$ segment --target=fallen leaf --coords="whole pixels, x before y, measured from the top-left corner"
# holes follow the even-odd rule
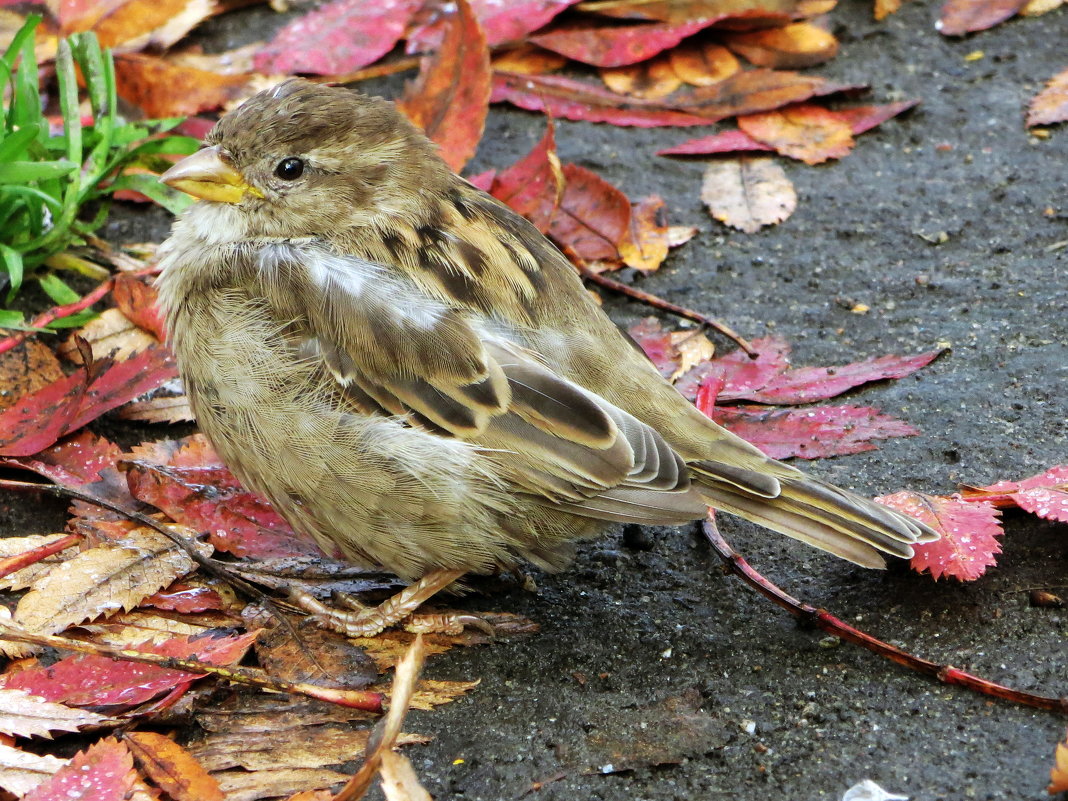
[[[0,577],[0,589],[17,591],[24,589],[34,583],[37,579],[51,571],[57,565],[69,557],[68,552],[49,556],[44,559]],[[0,538],[0,558],[4,561],[66,539],[67,535],[63,533],[46,535],[34,535],[19,537],[8,537]]]
[[[83,360],[78,343],[79,338],[90,344],[93,358],[98,361],[109,358],[121,361],[160,343],[158,339],[133,323],[116,308],[106,310],[81,328],[58,348],[59,354],[76,364],[81,364]]]
[[[678,155],[712,155],[726,153],[757,151],[775,151],[771,146],[758,141],[743,131],[739,130],[730,130],[707,136],[691,139],[674,146],[657,151],[657,155],[665,156]]]
[[[93,712],[71,708],[21,689],[4,687],[0,689],[0,732],[22,738],[35,737],[52,738],[52,732],[74,732],[85,726],[99,725],[106,718]],[[0,786],[7,786],[1,779]]]
[[[161,342],[166,340],[165,324],[162,312],[158,305],[158,292],[154,287],[138,278],[127,274],[120,274],[115,280],[112,296],[119,311],[134,324],[153,335]]]
[[[631,211],[630,202],[621,191],[590,170],[573,164],[563,166],[565,186],[560,205],[551,221],[549,234],[556,242],[570,247],[585,260],[617,259],[619,244],[627,232]]]
[[[124,735],[123,739],[141,769],[152,782],[175,801],[226,801],[218,784],[190,752],[171,739],[155,732],[131,732]]]
[[[407,86],[404,95],[397,105],[400,111],[425,132],[440,148],[440,156],[458,173],[474,154],[482,135],[488,108],[491,86],[489,55],[485,37],[467,0],[455,0],[455,13],[451,15],[441,47],[434,56],[424,59],[418,78]]]
[[[639,63],[675,46],[684,39],[710,26],[716,18],[685,21],[681,23],[643,22],[619,25],[606,24],[599,21],[581,21],[568,23],[530,37],[530,42],[579,62],[599,67],[620,67]]]
[[[79,628],[91,633],[96,641],[116,648],[133,649],[146,644],[160,644],[178,637],[196,637],[204,635],[211,629],[233,626],[237,621],[232,617],[203,614],[198,615],[186,614],[181,617],[167,616],[138,608],[129,612],[122,612],[96,622],[79,624]]]
[[[380,775],[381,785],[386,801],[432,801],[432,797],[421,785],[409,760],[404,756],[393,751],[384,751],[381,756]]]
[[[264,632],[256,643],[255,650],[259,664],[269,675],[286,681],[347,689],[365,689],[378,679],[378,671],[372,658],[348,639],[333,632],[320,629],[303,629],[297,640],[289,627],[279,625]]]
[[[198,24],[219,11],[215,0],[105,0],[104,2],[86,3],[80,13],[72,13],[71,3],[54,3],[60,10],[61,31],[63,35],[92,30],[103,48],[116,48],[123,52],[141,50],[146,48],[167,49],[181,39]]]
[[[90,619],[132,609],[145,598],[171,583],[177,577],[192,572],[196,565],[188,555],[163,535],[146,528],[136,529],[121,542],[106,542],[83,551],[57,565],[53,570],[36,581],[32,587],[19,601],[12,620],[23,628],[34,633],[53,634]],[[199,546],[203,554],[210,554],[210,548]]]
[[[187,396],[181,392],[175,394],[176,388],[180,388],[180,382],[168,382],[141,399],[129,402],[115,412],[117,418],[131,420],[138,420],[153,423],[175,423],[195,421],[195,416]]]
[[[741,67],[736,57],[723,45],[711,42],[694,42],[690,41],[674,48],[668,54],[672,68],[681,80],[693,86],[708,86],[719,82],[737,73]]]
[[[557,15],[577,1],[575,0],[510,0],[504,3],[497,0],[471,0],[471,5],[491,47],[511,42],[518,42],[524,39],[528,34],[545,26]],[[406,52],[411,53],[435,49],[440,42],[442,37],[439,6],[432,11],[436,18],[418,26],[408,34]]]
[[[667,223],[666,206],[664,200],[658,196],[654,195],[645,198],[632,206],[629,226],[618,248],[620,257],[625,265],[647,272],[656,271],[669,253],[669,227]]]
[[[738,126],[742,131],[758,141],[768,144],[781,154],[798,159],[812,165],[822,163],[832,158],[841,158],[848,154],[854,145],[851,126],[832,112],[822,107],[809,104],[799,104],[772,111],[738,117]]]
[[[55,483],[89,491],[97,496],[117,501],[129,498],[125,483],[115,466],[121,455],[121,450],[113,443],[88,431],[81,431],[29,457],[0,460],[1,465],[30,470],[48,478]]]
[[[770,157],[738,157],[740,158],[712,162],[706,168],[702,183],[701,198],[714,218],[746,233],[754,233],[764,226],[782,222],[792,214],[797,204],[797,195],[783,168]]]
[[[0,395],[0,410],[7,409],[18,401],[20,397],[36,392],[51,383],[64,378],[64,373],[52,350],[42,343],[34,339],[28,339],[0,356],[0,386],[4,387]]]
[[[759,448],[770,457],[780,459],[795,457],[813,459],[864,452],[876,449],[875,440],[918,435],[919,431],[909,424],[884,414],[872,407],[830,406],[807,409],[772,409],[754,406],[709,408],[703,403],[697,405],[716,422]]]
[[[165,693],[179,693],[204,675],[137,662],[116,660],[96,655],[74,655],[62,659],[48,667],[38,666],[0,677],[3,687],[23,690],[46,699],[74,706],[111,707],[113,712],[138,705]],[[194,658],[210,664],[224,666],[239,662],[257,636],[257,631],[241,635],[216,636],[212,633],[197,637],[176,637],[162,643],[144,643],[130,650],[177,658]]]
[[[958,497],[933,496],[909,491],[903,491],[888,496],[878,497],[877,501],[926,523],[940,533],[941,537],[938,541],[913,545],[915,554],[910,563],[918,573],[928,569],[935,581],[944,576],[964,581],[975,580],[985,573],[987,568],[996,564],[996,555],[1001,552],[1001,545],[996,538],[1003,533],[999,521],[1000,512],[989,502],[968,503]]]
[[[137,777],[133,767],[132,757],[124,745],[113,738],[107,738],[74,755],[69,764],[62,767],[50,778],[36,787],[24,797],[22,801],[71,801],[71,799],[90,798],[94,801],[125,801]]]
[[[712,123],[732,116],[769,111],[820,96],[855,90],[857,86],[832,82],[825,79],[795,72],[758,68],[739,72],[710,86],[696,87],[687,93],[680,93],[671,99],[675,108],[704,117]]]
[[[279,29],[273,38],[254,58],[257,71],[269,73],[307,73],[329,75],[354,71],[373,63],[393,49],[403,35],[409,20],[420,4],[419,0],[335,0],[301,16]]]
[[[528,44],[524,44],[492,56],[491,66],[493,70],[508,72],[515,74],[530,74],[539,75],[555,71],[563,67],[567,62],[566,58],[550,51]]]
[[[523,75],[500,72],[494,72],[491,102],[507,102],[524,109],[544,112],[555,118],[609,123],[620,126],[651,127],[708,125],[709,119],[680,111],[658,102],[625,97],[585,82],[557,75]]]
[[[565,183],[562,169],[556,150],[554,125],[550,117],[545,135],[528,154],[513,165],[495,176],[490,190],[492,195],[532,222],[542,234],[547,233],[552,219],[559,205]]]
[[[1028,108],[1027,123],[1028,127],[1047,124],[1055,124],[1068,120],[1068,68],[1050,78],[1044,89],[1035,96],[1031,101]]]
[[[918,105],[919,100],[908,100],[888,104],[859,106],[834,110],[831,113],[848,124],[853,134],[858,135],[876,127],[887,120],[904,112]]]
[[[214,774],[228,801],[255,801],[262,798],[275,798],[289,795],[295,792],[327,788],[344,783],[350,776],[335,770],[319,768],[280,768],[273,770],[266,770],[250,772],[242,770],[226,771]]]
[[[614,92],[632,97],[647,99],[657,99],[666,97],[678,89],[682,82],[673,69],[669,61],[664,57],[659,57],[637,64],[615,68],[607,68],[600,70],[600,75],[606,86]]]
[[[1050,12],[1061,6],[1066,0],[1028,0],[1018,13],[1023,16],[1039,16]]]
[[[49,755],[42,756],[24,751],[5,744],[0,744],[0,787],[9,792],[21,797],[53,775],[70,761]]]
[[[125,100],[138,107],[150,118],[159,118],[190,115],[223,107],[232,101],[250,94],[250,75],[226,75],[173,63],[161,57],[138,53],[128,53],[115,55],[117,93]]]
[[[795,13],[797,5],[796,0],[594,0],[578,4],[578,10],[616,18],[656,20],[673,23],[680,23],[699,18],[730,19],[755,19],[786,22]]]
[[[808,22],[799,22],[784,26],[748,32],[734,32],[725,34],[722,40],[726,46],[755,65],[762,67],[793,69],[811,67],[833,58],[837,54],[838,41],[832,34],[820,27]]]
[[[1047,790],[1050,795],[1058,793],[1068,792],[1068,737],[1064,742],[1060,743],[1056,746],[1054,763],[1050,773],[1050,783]]]
[[[903,4],[903,0],[875,0],[873,12],[875,20],[880,21],[899,10]]]
[[[198,577],[192,577],[187,579],[177,580],[167,587],[148,597],[142,602],[142,606],[148,606],[165,611],[174,611],[186,614],[208,611],[219,611],[233,606],[236,601],[231,588],[215,579],[206,580]]]
[[[1019,481],[1002,481],[986,487],[963,487],[961,493],[962,498],[969,501],[977,500],[990,503],[999,508],[1015,506],[1045,519],[1061,522],[1068,522],[1068,465],[1058,465],[1038,475]]]
[[[934,24],[937,31],[948,36],[957,36],[990,28],[1016,15],[1028,0],[947,0],[942,7],[939,20]]]

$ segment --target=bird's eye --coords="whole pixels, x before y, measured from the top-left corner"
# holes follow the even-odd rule
[[[275,170],[275,174],[281,179],[289,181],[295,180],[300,177],[303,173],[305,165],[302,159],[294,157],[288,157],[279,162]]]

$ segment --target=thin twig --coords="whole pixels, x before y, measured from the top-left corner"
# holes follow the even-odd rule
[[[733,341],[751,358],[758,358],[758,353],[748,341],[723,322],[691,309],[679,305],[642,290],[593,271],[585,260],[570,247],[566,245],[561,245],[561,250],[570,260],[583,278],[605,288],[619,293],[655,308],[698,323],[715,331]]]
[[[384,699],[382,693],[330,688],[272,678],[261,670],[235,666],[219,666],[195,659],[171,657],[136,650],[116,648],[96,643],[57,636],[30,632],[8,623],[0,622],[0,639],[135,662],[201,675],[213,675],[230,682],[258,687],[263,689],[301,695],[379,714],[384,710]]]
[[[0,578],[6,577],[13,573],[82,542],[83,538],[79,535],[68,535],[49,543],[16,555],[0,559]]]
[[[1068,699],[1038,695],[1010,688],[971,674],[949,665],[939,664],[916,656],[877,639],[837,618],[825,610],[814,607],[791,596],[757,572],[724,539],[711,518],[702,523],[704,534],[728,571],[748,585],[801,620],[833,635],[861,646],[896,663],[935,678],[942,683],[961,686],[985,695],[1036,708],[1068,713]]]

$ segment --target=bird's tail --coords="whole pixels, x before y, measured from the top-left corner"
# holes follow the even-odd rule
[[[760,471],[729,466],[716,462],[697,462],[690,465],[698,491],[709,505],[741,517],[863,566],[873,568],[885,568],[885,562],[880,552],[906,558],[913,556],[913,545],[938,539],[940,534],[923,523],[882,505],[807,475],[785,464],[768,460]]]

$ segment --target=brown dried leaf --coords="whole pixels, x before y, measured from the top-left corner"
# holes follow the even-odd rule
[[[387,801],[432,801],[432,797],[421,785],[409,760],[404,756],[392,751],[386,751],[381,755],[380,777],[382,789]]]
[[[1028,0],[947,0],[942,7],[939,20],[935,24],[936,30],[947,36],[958,36],[990,28],[1010,18],[1019,12]]]
[[[700,43],[691,41],[684,43],[670,51],[668,55],[673,69],[680,79],[693,86],[709,86],[729,77],[741,69],[741,65],[728,48],[716,43]]]
[[[419,680],[410,701],[410,708],[428,711],[437,706],[449,703],[466,694],[480,684],[480,680],[464,681],[425,680]]]
[[[119,408],[115,414],[121,419],[138,420],[153,423],[170,423],[191,422],[196,419],[188,398],[185,394],[168,394],[170,390],[169,384],[164,386],[152,393],[150,397],[144,400],[133,401]]]
[[[773,147],[777,152],[810,164],[818,164],[833,158],[840,158],[848,154],[855,143],[850,124],[826,108],[809,104],[800,104],[772,111],[738,117],[738,125],[741,130],[758,141]]]
[[[1026,126],[1031,127],[1038,125],[1059,123],[1068,120],[1068,69],[1055,75],[1047,82],[1046,87],[1033,98],[1029,106]]]
[[[781,27],[745,32],[730,33],[725,35],[723,42],[727,47],[757,66],[786,69],[795,69],[813,66],[833,58],[837,53],[838,41],[831,33],[811,23],[800,22]]]
[[[320,629],[303,629],[296,639],[289,627],[279,625],[260,636],[254,648],[261,666],[270,675],[287,681],[348,689],[365,689],[377,679],[378,671],[372,658],[350,640],[333,632]]]
[[[124,735],[124,741],[141,769],[153,783],[175,801],[224,801],[224,796],[217,782],[196,759],[190,752],[169,738],[155,732],[132,732]]]
[[[193,115],[202,111],[215,110],[251,93],[250,75],[225,75],[180,65],[160,57],[134,53],[115,56],[117,92],[122,98],[142,109],[148,117],[153,118]]]
[[[57,554],[53,555],[33,564],[15,571],[0,579],[0,590],[20,590],[30,586],[40,577],[50,572],[58,564],[73,555],[73,551],[69,549]],[[0,559],[19,555],[65,538],[65,532],[47,535],[33,535],[22,537],[12,537],[0,538]]]
[[[602,259],[615,260],[618,255],[618,246],[627,231],[630,218],[630,202],[620,190],[590,170],[574,164],[566,164],[563,169],[565,187],[561,202],[551,222],[549,233],[556,242],[573,248],[578,255],[589,261]]]
[[[1021,9],[1019,14],[1023,16],[1039,16],[1054,10],[1063,4],[1066,0],[1029,0]]]
[[[46,700],[20,689],[0,688],[0,732],[19,737],[37,736],[51,738],[52,731],[73,732],[84,726],[96,725],[107,719],[89,710],[73,709],[62,704]]]
[[[669,248],[667,219],[664,200],[656,195],[645,198],[632,206],[630,226],[619,246],[619,253],[625,265],[647,272],[655,271],[667,256]]]
[[[105,644],[122,648],[130,648],[147,643],[162,643],[177,637],[197,637],[209,629],[227,625],[233,625],[234,619],[218,617],[203,619],[192,616],[172,617],[138,609],[128,612],[116,614],[103,621],[81,625],[80,627],[93,634],[96,640]]]
[[[49,348],[38,340],[31,339],[25,341],[6,353],[0,355],[0,387],[4,388],[0,395],[0,410],[8,408],[22,397],[39,390],[65,376],[58,360]]]
[[[681,23],[695,19],[736,17],[777,18],[785,19],[795,13],[797,0],[593,0],[577,5],[580,10],[605,16],[629,19],[648,19],[674,23]]]
[[[216,0],[117,0],[82,5],[89,13],[73,18],[65,14],[63,4],[59,13],[63,35],[92,29],[103,47],[118,48],[122,51],[134,51],[147,48],[166,49],[181,39],[200,22],[218,12]]]
[[[796,191],[780,165],[772,157],[740,157],[709,163],[703,178],[701,197],[714,218],[746,233],[754,233],[764,226],[781,222],[789,217],[797,207]]]
[[[77,345],[76,337],[80,337],[88,342],[92,349],[93,358],[99,360],[110,356],[120,362],[159,343],[156,337],[136,325],[116,308],[106,310],[69,337],[58,349],[59,354],[75,364],[82,364],[82,357]]]
[[[138,528],[118,543],[108,542],[86,550],[63,562],[36,583],[18,603],[13,621],[30,632],[52,634],[93,618],[130,610],[148,596],[168,585],[176,578],[192,571],[196,566],[192,559],[161,534],[146,528]],[[197,547],[206,555],[211,553],[210,546],[200,543]],[[186,529],[183,534],[188,537],[196,533]]]
[[[1058,793],[1068,792],[1068,737],[1065,742],[1059,743],[1056,748],[1054,765],[1051,769],[1050,778],[1051,780],[1047,790],[1050,795]]]
[[[0,743],[0,787],[18,796],[22,796],[51,777],[62,767],[68,764],[69,760],[56,758],[50,755],[40,756]]]
[[[371,713],[315,699],[292,696],[238,693],[227,699],[197,712],[195,721],[207,731],[231,736],[243,733],[252,734],[302,729],[306,726],[325,723],[344,723],[357,720],[364,721],[376,719]]]
[[[897,12],[903,4],[903,0],[875,0],[874,7],[874,19],[881,20],[892,14]]]
[[[319,768],[282,768],[280,769],[249,772],[242,770],[226,771],[214,775],[217,780],[228,801],[255,801],[262,798],[272,798],[289,795],[295,792],[327,788],[345,782],[350,776],[337,771]]]
[[[675,72],[668,58],[664,56],[660,56],[637,64],[621,67],[600,69],[600,76],[608,88],[619,94],[645,99],[659,99],[669,95],[681,86],[682,81]]]

